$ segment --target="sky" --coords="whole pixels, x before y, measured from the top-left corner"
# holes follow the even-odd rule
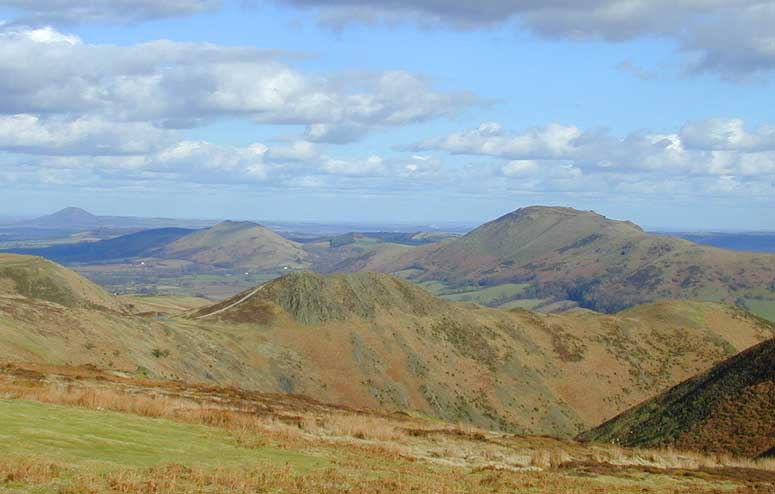
[[[288,221],[426,223],[440,222],[479,223],[529,204],[560,205],[593,211],[653,228],[775,230],[775,0],[185,0],[0,0],[0,215],[36,215],[75,205],[99,214]]]

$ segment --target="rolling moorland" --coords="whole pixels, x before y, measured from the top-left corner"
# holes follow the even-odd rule
[[[232,385],[240,388],[303,395],[330,402],[390,411],[411,410],[448,421],[460,421],[495,430],[571,437],[745,349],[775,336],[775,326],[736,308],[708,302],[675,301],[639,306],[611,316],[582,310],[561,314],[541,314],[520,309],[506,310],[438,299],[410,282],[389,275],[369,273],[325,276],[307,272],[295,272],[218,304],[204,306],[200,299],[181,299],[177,305],[156,299],[135,304],[132,298],[115,298],[74,272],[40,258],[4,254],[0,258],[0,358],[4,361],[93,366],[134,376]]]
[[[244,492],[325,493],[371,493],[424,492],[455,494],[514,493],[630,494],[647,492],[661,494],[768,493],[775,484],[775,464],[770,460],[751,460],[662,449],[643,450],[559,440],[543,436],[521,436],[436,421],[404,413],[387,414],[319,403],[299,396],[256,393],[237,389],[134,378],[88,368],[29,365],[5,365],[0,370],[0,412],[7,420],[0,421],[0,491],[19,493],[221,493]]]
[[[394,274],[416,283],[443,299],[473,302],[492,307],[533,309],[545,312],[560,312],[577,306],[611,314],[635,305],[669,299],[707,300],[731,304],[768,319],[775,320],[775,254],[723,250],[670,236],[649,234],[630,222],[610,220],[595,213],[555,207],[531,207],[520,209],[484,225],[463,236],[441,232],[390,233],[354,233],[333,236],[296,238],[280,235],[263,226],[249,222],[223,222],[205,230],[153,229],[101,241],[11,250],[16,253],[40,255],[68,265],[90,279],[116,293],[170,294],[222,299],[296,269],[308,269],[324,273],[374,271]]]

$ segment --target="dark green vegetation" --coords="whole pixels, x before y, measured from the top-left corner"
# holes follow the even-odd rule
[[[775,340],[769,340],[721,363],[704,373],[680,384],[658,396],[583,434],[582,439],[610,442],[627,446],[652,447],[669,445],[684,449],[726,453],[751,457],[770,455],[775,447]]]

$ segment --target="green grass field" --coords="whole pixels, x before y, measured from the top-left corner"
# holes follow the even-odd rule
[[[518,308],[531,310],[540,305],[546,303],[552,299],[517,299],[498,306],[498,308],[505,309],[513,309]]]
[[[520,295],[528,286],[524,284],[504,284],[495,286],[478,289],[452,293],[443,291],[439,293],[439,297],[453,301],[464,301],[477,303],[490,306],[512,300]]]
[[[745,302],[750,311],[754,314],[770,321],[775,321],[775,301],[771,300],[748,299],[748,297]]]
[[[3,456],[34,457],[67,464],[86,465],[91,469],[105,471],[118,466],[148,467],[164,463],[175,463],[208,467],[264,464],[289,465],[302,472],[324,466],[325,461],[312,455],[307,455],[273,447],[243,447],[227,432],[221,429],[177,423],[171,421],[110,412],[103,412],[21,401],[0,401],[0,450]]]

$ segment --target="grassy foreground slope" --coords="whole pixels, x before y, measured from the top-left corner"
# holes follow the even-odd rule
[[[325,401],[384,410],[412,410],[446,420],[466,422],[493,429],[550,434],[571,437],[738,352],[774,336],[774,326],[732,307],[702,302],[666,302],[634,308],[615,316],[582,311],[554,315],[518,310],[506,311],[438,299],[412,283],[387,275],[364,273],[330,276],[296,272],[216,305],[198,309],[182,318],[156,300],[156,310],[136,307],[145,317],[113,311],[71,307],[15,294],[0,297],[0,359],[72,365],[92,365],[130,375],[235,385],[242,388],[301,394]]]
[[[586,439],[610,442],[631,446],[670,446],[712,452],[721,452],[752,457],[771,453],[775,445],[775,340],[769,340],[721,363],[699,376],[695,377],[632,409],[581,436]]]
[[[427,246],[422,246],[391,260],[381,270],[404,273],[408,278],[419,281],[438,281],[450,286],[485,286],[513,283],[529,284],[530,288],[522,291],[518,298],[530,299],[572,300],[583,307],[606,312],[614,312],[628,307],[661,299],[698,299],[743,305],[746,298],[775,302],[775,255],[734,252],[698,245],[682,239],[648,234],[631,222],[611,220],[595,213],[566,208],[537,206],[520,209],[483,225],[462,237]]]
[[[747,461],[726,457],[705,457],[695,453],[659,450],[628,450],[608,445],[584,444],[541,437],[503,434],[400,414],[389,415],[326,405],[297,397],[246,392],[242,390],[133,379],[92,369],[37,366],[2,366],[0,374],[0,447],[0,492],[25,493],[57,492],[62,494],[135,492],[180,493],[243,493],[247,492],[320,493],[424,493],[471,494],[524,492],[538,494],[572,493],[623,494],[650,492],[660,494],[731,492],[741,494],[768,493],[775,485],[775,465],[771,460]]]

